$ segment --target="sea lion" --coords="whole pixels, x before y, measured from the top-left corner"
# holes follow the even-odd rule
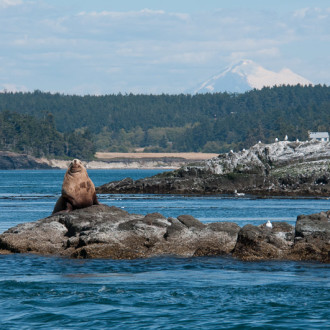
[[[73,210],[87,207],[93,205],[99,205],[96,194],[94,185],[92,181],[89,177],[86,169],[80,160],[74,159],[70,164],[66,173],[65,174],[62,186],[62,194],[56,203],[52,214],[59,212],[69,212]]]

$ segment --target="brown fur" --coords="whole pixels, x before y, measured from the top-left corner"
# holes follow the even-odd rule
[[[87,173],[86,169],[80,160],[74,159],[70,164],[68,169],[64,177],[62,188],[62,195],[58,200],[54,208],[53,213],[62,212],[69,212],[75,209],[79,209],[93,205],[99,205],[96,194],[94,185]]]

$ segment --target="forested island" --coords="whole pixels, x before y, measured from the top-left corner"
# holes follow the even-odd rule
[[[85,159],[89,159],[93,158],[95,152],[95,148],[92,141],[92,136],[86,132],[75,131],[70,133],[60,133],[55,127],[53,115],[49,113],[43,118],[36,118],[32,116],[8,111],[4,111],[0,113],[0,150],[13,151],[37,157],[48,157],[71,158],[73,157]]]
[[[330,131],[330,87],[322,85],[308,86],[296,86],[266,87],[260,90],[254,90],[241,94],[230,93],[163,95],[143,95],[123,94],[97,96],[87,95],[83,96],[54,94],[37,91],[26,93],[17,93],[5,92],[0,94],[0,150],[24,153],[39,157],[43,157],[92,159],[95,151],[108,151],[131,152],[140,147],[149,152],[207,152],[218,153],[232,150],[237,151],[255,144],[260,140],[264,143],[273,142],[275,138],[283,139],[286,134],[291,141],[297,139],[304,140],[308,139],[308,131]]]

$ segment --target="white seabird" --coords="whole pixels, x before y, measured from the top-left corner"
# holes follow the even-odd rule
[[[271,222],[268,220],[266,224],[266,227],[271,228],[273,227]]]

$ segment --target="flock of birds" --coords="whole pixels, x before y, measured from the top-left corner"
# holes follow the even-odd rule
[[[284,138],[284,141],[288,141],[288,136],[287,134]],[[279,139],[277,138],[275,138],[275,142],[279,142]],[[257,143],[261,144],[263,142],[260,141]],[[296,142],[299,142],[299,139],[297,139]]]
[[[284,141],[288,141],[288,136],[287,134],[284,138]],[[275,138],[275,142],[279,142],[279,139],[277,138]],[[232,150],[230,150],[230,153],[232,154],[235,152]],[[259,140],[258,143],[259,144],[263,143]],[[247,150],[245,149],[241,150],[244,152]],[[297,139],[296,142],[299,142],[299,139]]]

